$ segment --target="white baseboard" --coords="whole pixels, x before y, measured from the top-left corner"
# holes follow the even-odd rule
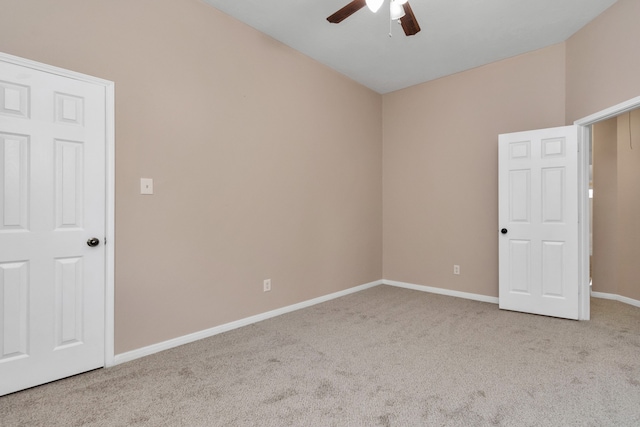
[[[443,295],[456,297],[466,299],[497,304],[499,303],[499,297],[492,297],[483,295],[457,291],[440,288],[414,284],[383,279],[382,283],[386,285],[394,286],[409,289]]]
[[[640,308],[640,301],[636,300],[626,297],[620,295],[607,293],[597,292],[592,291],[590,296],[597,298],[613,300],[628,304]]]
[[[249,317],[183,336],[124,353],[115,355],[113,365],[120,364],[202,339],[265,320],[284,314],[305,308],[350,294],[374,287],[382,284],[392,286],[425,292],[496,304],[500,303],[498,298],[484,295],[451,290],[384,279],[358,286],[316,298]],[[595,292],[591,292],[592,297],[619,301],[640,308],[640,301],[614,294]]]
[[[372,282],[351,288],[281,308],[228,323],[205,330],[186,335],[138,349],[116,355],[114,359],[114,365],[123,363],[186,344],[258,322],[334,299],[370,288],[383,284],[382,280]]]

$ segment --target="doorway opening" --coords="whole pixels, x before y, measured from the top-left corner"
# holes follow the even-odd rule
[[[640,211],[640,195],[637,190],[637,184],[640,180],[640,149],[637,142],[640,131],[640,109],[635,109],[592,125],[590,185],[597,197],[591,199],[591,247],[590,251],[591,295],[599,298],[614,299],[629,298],[639,300],[640,296],[636,283],[640,268],[635,261],[640,254],[637,242],[640,235],[640,229],[636,224]]]
[[[594,125],[625,114],[640,108],[640,96],[630,100],[576,121],[579,132],[579,168],[578,172],[579,186],[580,232],[579,246],[580,252],[579,276],[581,285],[580,290],[580,320],[586,320],[590,319],[591,275],[591,266],[590,262],[591,250],[591,217],[590,212],[591,200],[589,196],[589,191],[591,183],[591,144],[594,131]],[[609,294],[616,299],[633,304],[636,300],[618,296],[618,294]],[[593,191],[593,198],[598,197],[597,191]],[[636,149],[640,150],[640,146]]]

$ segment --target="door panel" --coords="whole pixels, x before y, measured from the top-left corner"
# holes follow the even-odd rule
[[[0,61],[0,216],[0,389],[0,395],[104,366],[105,251],[103,244],[90,248],[86,243],[89,238],[97,237],[103,242],[105,234],[105,207],[106,91],[102,86],[6,62]]]
[[[531,196],[530,192],[531,188],[530,179],[530,170],[515,170],[513,171],[509,171],[509,194],[511,202],[510,207],[510,222],[530,223],[530,206]]]
[[[0,319],[0,361],[8,361],[12,359],[23,357],[27,355],[28,331],[28,262],[22,262],[0,263],[0,306],[4,315]]]
[[[83,257],[70,257],[55,260],[55,345],[55,350],[71,345],[77,344],[83,342],[83,321],[82,314],[84,310],[83,291],[84,287],[83,278]]]
[[[499,243],[500,266],[499,271],[499,308],[573,319],[578,319],[579,286],[578,282],[577,128],[573,126],[499,135],[499,225],[507,234],[500,234]]]
[[[3,168],[3,172],[0,176],[0,199],[2,203],[2,208],[0,212],[0,230],[27,230],[28,214],[27,210],[29,182],[28,169],[28,137],[24,135],[16,135],[5,133],[0,133],[0,164]]]
[[[510,261],[509,278],[509,289],[511,293],[518,293],[530,295],[531,291],[530,279],[531,277],[530,269],[531,249],[531,242],[527,240],[526,241],[518,240],[510,240],[510,250],[509,257]]]

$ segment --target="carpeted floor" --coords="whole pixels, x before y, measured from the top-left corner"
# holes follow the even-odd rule
[[[502,311],[495,305],[385,286],[380,286],[105,370],[99,370],[0,398],[0,426],[377,426],[640,426],[640,309],[617,302],[592,299],[592,321],[580,322]]]

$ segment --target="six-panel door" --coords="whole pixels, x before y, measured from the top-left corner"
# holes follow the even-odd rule
[[[577,126],[564,127],[499,135],[499,300],[500,308],[517,311],[574,319],[578,318],[579,297],[578,274],[578,247]]]
[[[0,62],[0,395],[104,366],[104,297],[105,281],[104,244],[90,248],[86,243],[90,237],[105,238],[105,87],[5,62]]]

